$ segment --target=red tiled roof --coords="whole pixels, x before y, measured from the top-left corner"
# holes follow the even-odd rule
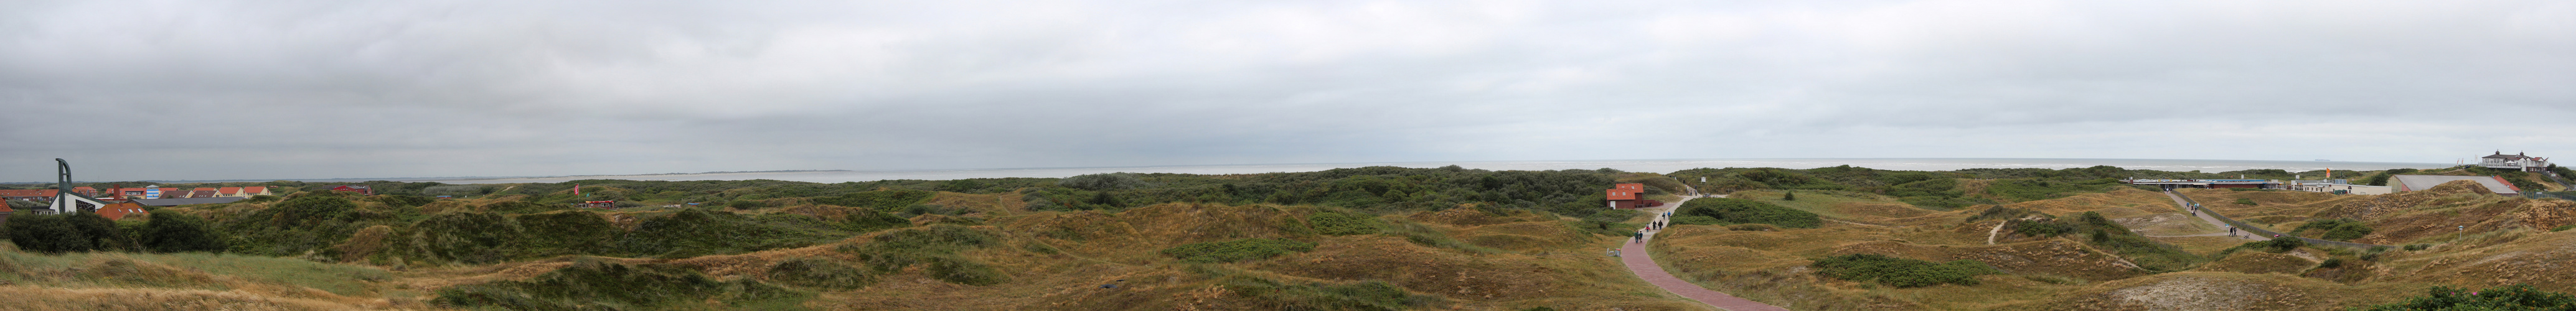
[[[11,197],[50,197],[50,195],[45,192],[50,190],[34,189],[28,189],[18,190],[14,189],[12,190],[0,190],[0,196]]]
[[[247,194],[258,194],[267,191],[266,187],[262,186],[252,186],[248,187],[243,187],[242,190]]]
[[[219,189],[221,194],[226,195],[231,195],[238,194],[242,193],[243,187],[223,187]]]
[[[117,203],[107,205],[96,210],[97,214],[105,218],[112,220],[119,220],[123,217],[138,214],[144,214],[148,215],[149,213],[143,209],[141,204],[128,202],[130,203]]]

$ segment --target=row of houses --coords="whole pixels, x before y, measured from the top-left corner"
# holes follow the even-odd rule
[[[73,191],[80,194],[104,200],[115,199],[160,199],[238,197],[243,198],[259,195],[271,195],[275,194],[267,186],[231,187],[163,188],[156,186],[149,186],[141,188],[109,188],[104,191],[91,187],[76,187]],[[0,198],[15,200],[49,201],[58,195],[59,189],[27,189],[25,190],[0,190]]]

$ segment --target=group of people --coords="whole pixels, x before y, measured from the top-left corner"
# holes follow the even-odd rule
[[[1656,215],[1656,219],[1648,223],[1644,228],[1632,233],[1632,239],[1631,244],[1636,244],[1643,243],[1644,236],[1651,232],[1658,231],[1667,225],[1670,217],[1672,213],[1667,212]],[[1609,252],[1609,257],[1620,257],[1620,253],[1625,249],[1614,249]]]
[[[1668,222],[1671,212],[1658,214],[1656,220],[1650,221],[1645,227],[1636,232],[1632,233],[1632,244],[1637,243],[1642,243],[1645,235],[1650,232],[1656,232],[1663,228]]]

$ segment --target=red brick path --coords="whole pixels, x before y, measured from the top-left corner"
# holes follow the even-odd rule
[[[1726,310],[1732,311],[1789,310],[1783,308],[1749,300],[1719,292],[1713,291],[1678,278],[1664,270],[1652,259],[1646,243],[1626,243],[1621,246],[1623,250],[1622,261],[1629,270],[1642,279],[1675,294]],[[1651,243],[1655,232],[1647,232],[1646,242]],[[1679,206],[1679,201],[1668,205]]]

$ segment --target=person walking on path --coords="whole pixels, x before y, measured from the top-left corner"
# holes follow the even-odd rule
[[[1643,232],[1632,233],[1632,243],[1642,243],[1642,238],[1644,234]]]

